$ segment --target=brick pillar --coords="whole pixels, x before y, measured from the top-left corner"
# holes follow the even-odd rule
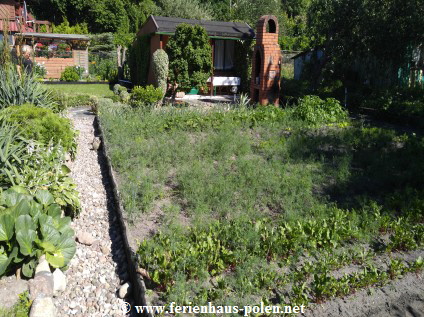
[[[269,15],[267,16],[262,16],[257,24],[256,43],[253,56],[252,65],[252,76],[250,92],[251,92],[251,98],[254,102],[258,102],[262,105],[272,104],[277,105],[279,104],[280,85],[281,61],[281,51],[278,42],[278,19],[274,16]]]

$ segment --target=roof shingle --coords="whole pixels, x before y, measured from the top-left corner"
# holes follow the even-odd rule
[[[224,37],[245,39],[246,38],[254,38],[254,31],[247,23],[237,22],[208,21],[206,20],[195,20],[178,18],[170,17],[154,16],[150,16],[149,19],[152,19],[156,26],[156,30],[155,33],[174,33],[178,24],[185,23],[193,25],[199,25],[205,28],[208,35],[212,37]]]

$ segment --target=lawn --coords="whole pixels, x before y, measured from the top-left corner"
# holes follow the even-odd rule
[[[353,122],[320,122],[308,112],[311,121],[303,121],[297,111],[270,108],[199,111],[187,109],[170,109],[154,110],[111,108],[100,110],[100,118],[113,166],[118,174],[120,191],[126,212],[134,222],[140,224],[139,264],[149,275],[146,281],[154,302],[202,305],[212,302],[216,305],[240,306],[267,303],[309,305],[352,293],[356,290],[372,285],[379,286],[408,272],[422,269],[423,263],[421,258],[406,262],[397,257],[399,251],[422,249],[424,245],[423,205],[424,139],[413,135],[398,135],[395,131],[362,126]],[[393,257],[382,265],[376,259],[390,252]],[[349,267],[346,274],[338,275],[334,271]]]
[[[52,90],[59,91],[63,93],[72,95],[79,94],[84,94],[96,96],[101,97],[110,97],[114,95],[112,90],[109,89],[109,84],[46,84],[47,88]]]

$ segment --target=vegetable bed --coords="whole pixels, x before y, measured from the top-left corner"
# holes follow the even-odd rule
[[[360,126],[348,121],[346,114],[334,101],[322,102],[313,98],[306,98],[298,109],[265,108],[199,111],[187,109],[167,109],[155,110],[118,107],[100,108],[100,118],[113,166],[118,175],[121,196],[128,218],[137,227],[139,264],[144,271],[149,296],[154,304],[205,305],[210,301],[217,305],[237,306],[267,304],[295,305],[321,303],[331,298],[349,295],[362,288],[383,285],[409,272],[417,272],[423,269],[422,257],[402,258],[399,251],[422,250],[424,246],[423,184],[420,178],[424,171],[424,140],[414,135],[398,135],[394,131]]]

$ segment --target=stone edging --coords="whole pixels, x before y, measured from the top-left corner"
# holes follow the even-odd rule
[[[117,216],[118,217],[122,235],[128,268],[129,277],[132,287],[132,293],[135,305],[140,306],[148,306],[145,295],[146,287],[143,279],[136,271],[138,267],[136,257],[135,258],[136,253],[130,246],[128,242],[127,232],[123,214],[124,214],[124,208],[121,201],[114,171],[113,170],[106,143],[103,136],[103,132],[98,115],[97,114],[94,123],[100,134],[99,136],[102,142],[101,145],[101,151],[105,158],[107,166],[108,175],[110,179],[113,192],[114,203]],[[144,313],[144,316],[149,317],[153,317],[153,314],[149,313]]]

